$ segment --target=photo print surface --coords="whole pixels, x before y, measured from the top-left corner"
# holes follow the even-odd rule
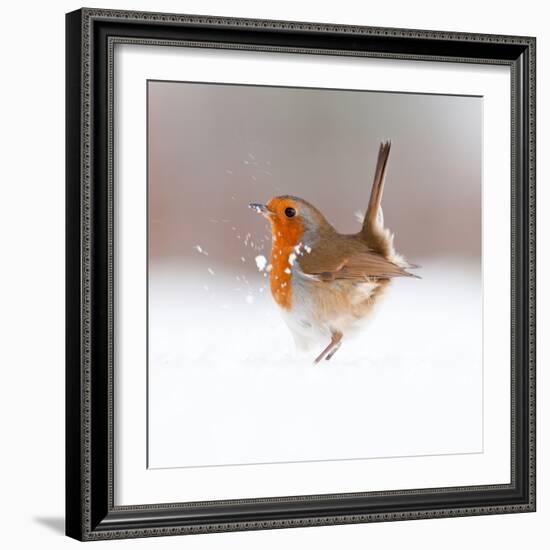
[[[148,468],[165,468],[217,466],[477,453],[483,452],[482,278],[481,261],[482,139],[482,97],[182,82],[148,81]]]

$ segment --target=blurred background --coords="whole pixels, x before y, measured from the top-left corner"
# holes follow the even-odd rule
[[[149,468],[480,452],[482,448],[481,212],[481,159],[482,98],[231,85],[149,82],[149,112]],[[418,272],[423,279],[396,279],[366,329],[355,340],[345,336],[342,348],[329,363],[313,367],[310,362],[325,345],[300,357],[294,352],[292,338],[268,291],[266,273],[257,269],[256,256],[269,257],[271,235],[266,221],[246,205],[286,193],[300,196],[316,205],[340,232],[357,232],[361,226],[356,213],[366,210],[380,141],[389,138],[393,140],[383,205],[386,225],[395,233],[396,250],[423,267]]]
[[[481,135],[482,99],[478,97],[443,96],[395,93],[167,82],[149,82],[149,209],[150,261],[176,260],[206,263],[194,247],[198,245],[209,254],[209,263],[243,271],[256,269],[243,242],[261,244],[269,232],[266,222],[247,208],[247,203],[267,201],[271,196],[288,193],[300,196],[316,205],[340,232],[356,232],[360,226],[354,214],[366,208],[380,140],[389,138],[393,141],[383,205],[386,225],[396,233],[396,248],[413,262],[420,259],[445,256],[479,263],[481,242]]]

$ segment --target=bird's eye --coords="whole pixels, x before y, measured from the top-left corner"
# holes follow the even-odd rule
[[[287,207],[284,212],[287,217],[290,218],[294,217],[296,215],[296,211],[295,209],[291,207]]]

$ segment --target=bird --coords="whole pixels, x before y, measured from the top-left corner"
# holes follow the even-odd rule
[[[394,235],[385,227],[381,205],[391,145],[391,140],[380,142],[377,161],[368,206],[359,232],[352,234],[340,234],[318,208],[302,198],[292,195],[273,196],[267,203],[250,203],[249,207],[265,217],[271,224],[271,252],[269,278],[271,295],[282,312],[297,347],[306,350],[322,342],[329,342],[315,358],[314,364],[331,359],[341,346],[344,338],[358,332],[395,277],[421,278],[407,270],[420,267],[409,262],[394,248]]]

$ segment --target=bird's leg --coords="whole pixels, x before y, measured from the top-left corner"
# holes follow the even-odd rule
[[[341,342],[339,342],[330,352],[325,358],[326,361],[329,361],[340,348],[341,346]]]
[[[327,346],[315,360],[314,363],[317,364],[324,358],[330,359],[335,352],[336,352],[340,345],[343,336],[341,332],[332,332],[331,342]]]

